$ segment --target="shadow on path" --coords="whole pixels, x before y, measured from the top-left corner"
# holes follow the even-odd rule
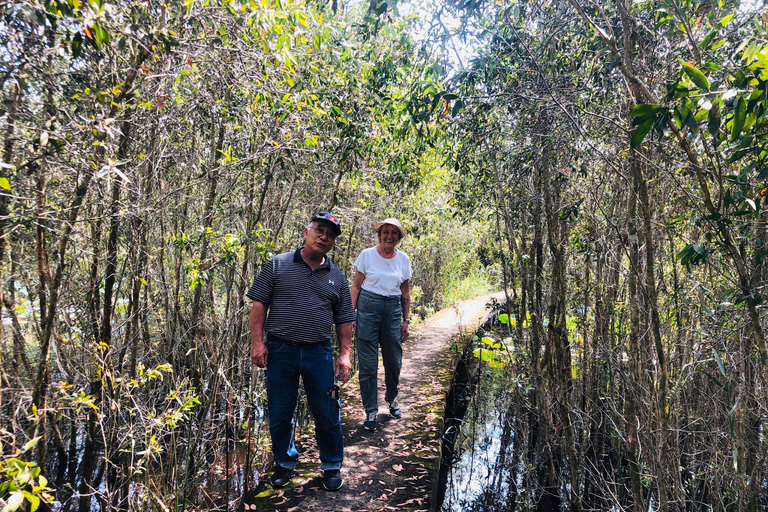
[[[436,481],[444,403],[451,378],[453,353],[449,348],[458,334],[473,332],[487,312],[485,305],[492,296],[503,301],[503,292],[465,301],[440,311],[412,332],[404,351],[399,400],[404,415],[400,420],[390,418],[381,390],[378,432],[368,432],[362,428],[363,413],[357,380],[355,376],[342,389],[342,420],[346,446],[343,470],[344,486],[336,493],[326,492],[321,485],[318,456],[311,429],[306,429],[297,443],[301,453],[299,464],[291,484],[284,489],[274,490],[267,485],[268,475],[262,478],[262,484],[246,500],[249,504],[248,510],[269,511],[274,510],[323,512],[396,510],[401,511],[429,511],[433,486]],[[383,371],[380,363],[379,384],[383,390]]]

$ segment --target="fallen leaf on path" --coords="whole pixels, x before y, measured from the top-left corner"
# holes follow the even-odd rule
[[[370,467],[368,468],[374,471],[377,471],[377,468],[375,466],[371,465],[367,466]]]
[[[396,464],[392,466],[392,470],[393,469],[398,472],[402,471],[403,470],[403,466],[399,464]]]

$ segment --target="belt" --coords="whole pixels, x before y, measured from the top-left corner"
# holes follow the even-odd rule
[[[402,297],[401,295],[391,296],[387,296],[381,295],[364,289],[360,292],[367,295],[376,300],[384,301],[399,302],[401,301]]]
[[[270,338],[275,341],[293,346],[300,347],[318,346],[322,344],[313,342],[296,342],[283,339],[278,337],[271,333],[267,333],[268,339]]]

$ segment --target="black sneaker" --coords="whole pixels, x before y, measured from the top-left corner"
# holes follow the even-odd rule
[[[388,402],[390,416],[399,420],[402,416],[402,412],[398,402],[397,397],[390,402]]]
[[[377,419],[378,411],[371,411],[366,413],[366,418],[363,424],[364,428],[369,431],[377,431]]]
[[[336,469],[332,470],[325,470],[323,473],[323,486],[326,490],[331,491],[336,491],[340,489],[343,485],[343,481],[340,474],[340,470]]]
[[[292,469],[288,469],[275,463],[273,472],[270,478],[270,483],[273,488],[282,488],[288,485],[292,477],[293,471]]]

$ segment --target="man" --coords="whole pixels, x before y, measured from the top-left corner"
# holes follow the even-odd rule
[[[331,344],[334,323],[341,348],[336,363],[335,377],[347,382],[351,370],[350,355],[353,322],[355,318],[348,285],[343,273],[325,256],[333,247],[341,229],[339,221],[328,212],[320,212],[311,219],[303,234],[306,243],[294,252],[279,254],[266,264],[246,295],[254,301],[249,319],[251,331],[251,360],[256,366],[266,369],[268,412],[273,455],[273,473],[269,482],[276,488],[284,487],[290,482],[298,457],[294,441],[294,413],[298,396],[299,376],[303,381],[308,405],[314,419],[325,489],[335,491],[343,485],[340,470],[343,458],[343,440],[341,428],[338,389],[334,382],[333,350]],[[266,344],[263,339],[266,330]]]

